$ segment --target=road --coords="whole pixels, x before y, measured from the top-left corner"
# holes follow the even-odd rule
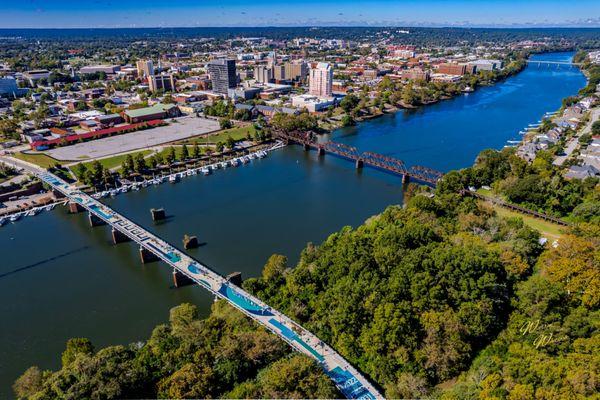
[[[600,118],[600,107],[595,107],[597,108],[592,109],[590,115],[590,119],[587,125],[573,136],[569,141],[566,146],[564,152],[566,154],[556,157],[554,161],[553,160],[553,165],[558,166],[562,166],[565,161],[570,157],[573,152],[579,145],[578,139],[584,134],[591,132],[592,124]]]

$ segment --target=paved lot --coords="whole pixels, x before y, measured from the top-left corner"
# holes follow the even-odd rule
[[[115,154],[158,145],[169,142],[183,139],[218,130],[220,129],[218,121],[194,117],[182,117],[173,122],[168,121],[170,125],[116,136],[63,147],[54,148],[46,152],[49,156],[62,161],[76,161],[109,156]]]

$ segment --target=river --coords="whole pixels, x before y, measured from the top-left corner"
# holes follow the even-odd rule
[[[0,398],[11,398],[11,383],[30,365],[56,369],[60,366],[60,355],[68,337],[88,337],[98,347],[147,339],[154,326],[167,320],[169,308],[184,302],[195,303],[204,315],[208,313],[213,297],[199,287],[173,288],[169,268],[159,263],[141,265],[137,248],[131,244],[112,245],[107,227],[90,228],[85,214],[68,215],[63,207],[0,228]],[[357,226],[367,218],[382,211],[388,205],[402,203],[402,190],[399,177],[368,169],[356,173],[353,163],[329,156],[319,159],[314,152],[306,153],[299,147],[292,146],[270,154],[268,158],[243,166],[218,171],[209,177],[193,176],[177,184],[166,184],[106,200],[109,205],[179,247],[184,234],[195,234],[204,245],[189,253],[222,274],[240,270],[245,278],[259,275],[266,260],[273,253],[285,254],[293,264],[308,241],[318,243],[345,225]],[[556,110],[564,97],[574,94],[585,85],[585,78],[576,68],[538,67],[534,64],[519,74],[491,87],[417,110],[396,113],[333,132],[333,138],[364,151],[374,151],[399,157],[409,165],[419,164],[445,171],[470,165],[483,148],[502,148],[508,140],[519,139],[518,132],[530,123],[537,122],[545,112]],[[149,208],[164,207],[170,217],[165,223],[152,224]],[[534,59],[568,61],[572,55],[568,53],[536,55]]]

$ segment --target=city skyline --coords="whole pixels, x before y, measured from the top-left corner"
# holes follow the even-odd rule
[[[558,27],[600,27],[600,5],[597,1],[585,0],[573,2],[531,0],[525,3],[514,0],[427,0],[423,1],[411,0],[398,1],[382,0],[348,0],[343,2],[307,0],[294,4],[265,0],[250,3],[237,0],[225,0],[218,4],[188,0],[182,0],[167,3],[155,0],[131,0],[120,2],[112,0],[96,0],[88,3],[71,0],[52,1],[46,0],[31,0],[27,1],[5,0],[0,18],[0,28],[68,28],[91,27],[97,28],[156,27],[299,26],[421,26],[492,27]]]

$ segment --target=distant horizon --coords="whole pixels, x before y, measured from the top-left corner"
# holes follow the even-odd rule
[[[85,2],[78,0],[3,0],[0,27],[10,29],[160,28],[227,27],[351,27],[403,27],[524,28],[531,27],[564,28],[600,27],[600,3],[596,0],[579,0],[572,2],[561,0],[326,0],[304,0],[300,3],[285,3],[275,0],[258,0],[251,2],[240,0],[222,0],[215,2],[196,0],[173,0],[169,2],[162,0],[96,0]]]
[[[102,30],[125,29],[129,30],[144,29],[259,29],[282,28],[314,29],[325,28],[381,28],[402,29],[402,28],[413,29],[496,29],[500,30],[505,29],[575,29],[600,30],[600,26],[551,25],[546,26],[542,25],[491,25],[487,26],[483,25],[463,25],[459,26],[455,25],[442,26],[430,25],[333,25],[254,25],[232,26],[115,26],[111,27],[101,26],[77,27],[14,27],[8,28],[0,27],[0,31],[23,30],[35,31],[36,30]]]

